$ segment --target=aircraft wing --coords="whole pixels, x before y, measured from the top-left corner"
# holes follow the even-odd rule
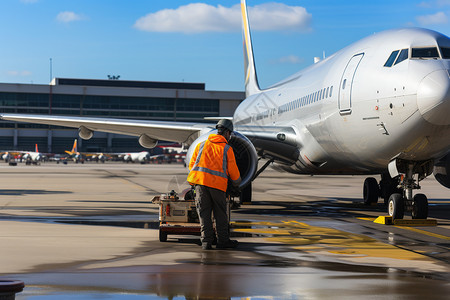
[[[0,118],[4,120],[52,125],[76,128],[84,127],[92,131],[100,131],[126,135],[139,136],[144,134],[153,139],[158,140],[171,141],[190,145],[195,139],[199,137],[202,129],[213,128],[215,124],[194,123],[184,122],[173,122],[142,120],[103,118],[79,117],[48,115],[7,114],[0,114]]]

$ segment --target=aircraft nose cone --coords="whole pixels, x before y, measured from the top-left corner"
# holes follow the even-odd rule
[[[422,81],[419,86],[417,94],[417,102],[419,111],[425,120],[435,125],[450,125],[450,78],[449,71],[445,70],[438,70],[427,75]]]

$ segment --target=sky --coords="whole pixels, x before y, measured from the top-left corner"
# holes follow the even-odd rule
[[[48,84],[51,77],[70,78],[108,79],[108,75],[120,76],[119,80],[190,82],[206,83],[206,90],[231,91],[244,91],[244,74],[241,23],[239,0],[24,0],[0,0],[0,83],[23,83]],[[383,30],[402,27],[422,27],[435,30],[450,37],[450,0],[379,0],[365,1],[343,0],[247,0],[256,66],[261,88],[267,87],[312,64],[315,56],[327,56],[360,39]]]

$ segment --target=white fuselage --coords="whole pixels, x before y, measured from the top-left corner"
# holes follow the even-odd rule
[[[286,160],[285,169],[292,172],[305,173],[350,174],[379,173],[385,171],[389,162],[395,158],[418,161],[434,159],[444,155],[450,150],[450,59],[436,58],[412,57],[412,51],[418,56],[415,49],[434,48],[441,52],[440,47],[450,48],[450,39],[438,33],[422,29],[403,29],[383,32],[359,41],[268,89],[247,98],[236,110],[234,118],[236,130],[246,133],[252,132],[266,133],[269,141],[281,133],[287,137],[276,146],[263,140],[254,142],[258,151]],[[384,66],[393,51],[408,49],[408,58],[392,66]],[[290,149],[281,155],[274,152],[285,146]]]
[[[38,162],[41,161],[42,157],[42,154],[38,152],[27,152],[23,154],[22,159],[34,162]]]
[[[136,162],[143,163],[149,161],[150,157],[150,155],[148,151],[141,151],[143,152],[129,153],[128,153],[123,156],[123,160],[125,161],[132,162]]]

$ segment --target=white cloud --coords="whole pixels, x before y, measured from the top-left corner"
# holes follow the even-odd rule
[[[21,71],[13,70],[9,70],[11,71],[7,71],[7,74],[10,76],[18,77],[16,76],[24,77],[29,76],[33,73],[31,71],[25,70]]]
[[[82,16],[73,12],[69,11],[65,11],[59,13],[56,18],[57,21],[63,23],[67,23],[80,20],[82,19]]]
[[[448,19],[447,15],[443,12],[438,12],[438,13],[430,15],[425,15],[416,17],[416,19],[420,25],[427,25],[440,24],[444,24],[448,23]]]
[[[213,32],[222,32],[237,31],[241,29],[241,8],[239,4],[233,6],[229,8],[220,5],[214,6],[202,3],[193,3],[173,9],[166,9],[153,13],[148,14],[140,18],[135,22],[134,27],[139,30],[154,32],[175,32],[190,33]],[[279,3],[268,3],[247,8],[249,9],[250,21],[252,29],[264,31],[284,30],[297,31],[306,31],[310,29],[311,15],[307,12],[305,8],[297,6],[290,6]]]
[[[249,8],[250,22],[252,28],[256,30],[268,31],[277,30],[310,31],[310,23],[313,16],[307,12],[305,8],[298,6],[290,6],[280,3],[268,3],[266,4],[258,5],[252,8]]]

